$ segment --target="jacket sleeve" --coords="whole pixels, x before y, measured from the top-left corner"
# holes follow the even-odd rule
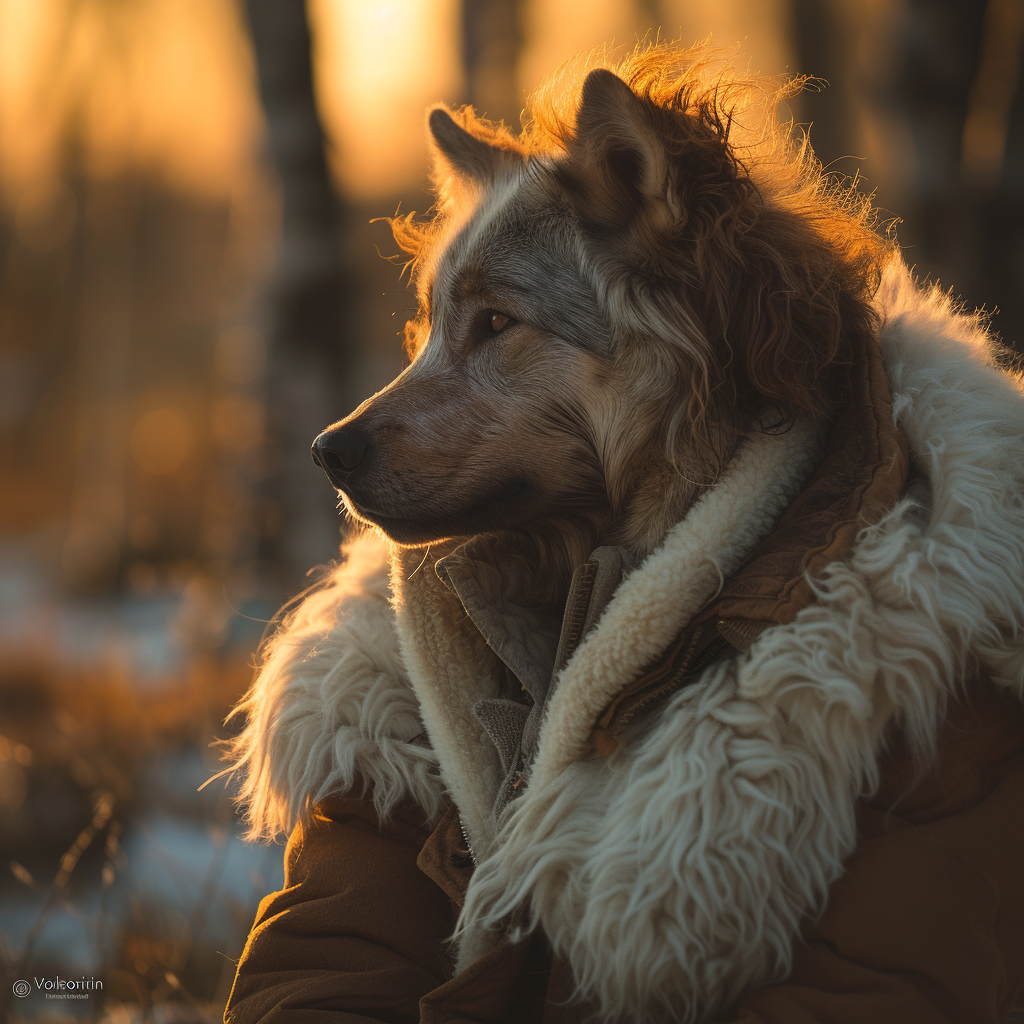
[[[991,1024],[1005,1024],[1009,1013],[1024,1003],[1024,750],[1019,746],[1007,756],[993,758],[993,749],[1014,745],[1015,737],[991,730],[981,733],[964,732],[947,769],[931,776],[931,807],[861,807],[860,818],[862,841],[842,878],[833,886],[824,915],[804,928],[804,940],[795,947],[793,969],[786,982],[755,992],[743,1001],[731,1024]],[[1009,704],[1000,725],[1006,734],[1015,721],[1019,740],[1022,710]]]
[[[454,926],[452,902],[416,865],[416,858],[430,832],[417,808],[400,808],[386,823],[378,820],[370,799],[336,798],[321,804],[307,826],[298,825],[287,843],[285,889],[263,899],[241,958],[225,1015],[227,1024],[252,1024],[256,1022],[356,1024],[372,1021],[407,1024],[419,1021],[419,998],[444,982],[452,970],[444,941]]]

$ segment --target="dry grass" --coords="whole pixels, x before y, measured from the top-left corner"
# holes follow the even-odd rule
[[[0,849],[10,869],[0,884],[0,905],[26,907],[22,920],[0,937],[0,1011],[12,1020],[108,1017],[112,1020],[190,1021],[219,1019],[258,898],[271,886],[268,880],[256,876],[242,896],[224,875],[230,854],[239,855],[235,817],[228,793],[220,786],[196,793],[196,781],[215,773],[218,754],[208,746],[220,734],[225,713],[249,682],[250,669],[246,662],[197,656],[179,683],[144,692],[116,674],[56,678],[33,664],[6,665],[0,674]],[[45,1002],[40,993],[18,1001],[11,992],[17,978],[82,976],[71,962],[93,964],[83,973],[103,980],[104,990],[79,1003]],[[72,957],[56,949],[49,931],[70,925],[79,937]],[[140,863],[163,883],[156,890],[139,882]]]

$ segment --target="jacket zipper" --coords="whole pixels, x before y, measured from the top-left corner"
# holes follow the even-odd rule
[[[460,814],[459,819],[459,825],[467,850],[474,865],[478,863],[475,853],[471,844],[463,821]]]

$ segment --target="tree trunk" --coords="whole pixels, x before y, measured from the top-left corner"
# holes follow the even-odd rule
[[[342,318],[350,298],[342,258],[342,204],[331,180],[324,152],[324,135],[318,115],[313,84],[310,29],[302,0],[245,0],[258,69],[259,90],[267,120],[270,152],[281,183],[282,221],[275,278],[270,297],[270,373],[268,379],[268,406],[281,457],[272,484],[282,508],[282,524],[276,556],[286,572],[286,585],[294,587],[310,567],[335,556],[339,538],[339,526],[333,490],[309,457],[309,446],[316,434],[354,404],[346,391],[346,370],[352,347],[342,330]]]

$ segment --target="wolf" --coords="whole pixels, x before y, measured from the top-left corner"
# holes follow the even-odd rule
[[[744,165],[738,136],[742,87],[733,81],[726,119],[721,80],[701,85],[695,70],[680,90],[672,51],[653,50],[626,72],[634,88],[610,71],[597,68],[585,79],[573,124],[536,118],[519,138],[476,117],[471,110],[434,109],[429,117],[439,208],[432,222],[394,221],[395,234],[415,259],[420,315],[407,329],[411,364],[391,385],[316,438],[312,450],[355,520],[378,528],[400,545],[512,530],[550,571],[550,591],[563,597],[571,572],[600,542],[625,545],[636,558],[646,557],[718,474],[747,430],[784,429],[798,414],[827,417],[842,390],[842,364],[878,327],[871,303],[884,242],[866,226],[867,204],[823,180],[807,147],[756,185]],[[774,141],[758,138],[760,156]]]
[[[1002,1020],[1024,986],[1024,387],[982,320],[914,281],[893,241],[874,230],[869,201],[824,174],[806,141],[774,112],[799,81],[774,89],[741,79],[708,49],[655,45],[614,64],[598,59],[557,76],[532,99],[520,134],[463,109],[435,108],[428,117],[437,203],[433,216],[393,218],[393,232],[412,260],[420,310],[406,330],[410,363],[394,382],[314,439],[313,456],[335,485],[354,528],[340,562],[283,615],[267,644],[229,753],[254,837],[290,831],[284,889],[265,898],[241,959],[226,1018],[238,1023],[331,1010],[366,1021],[683,1022]]]

